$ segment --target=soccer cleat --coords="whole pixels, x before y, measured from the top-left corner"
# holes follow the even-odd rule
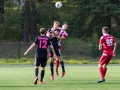
[[[96,82],[98,83],[105,82],[105,79],[101,79]]]
[[[40,81],[40,84],[46,84],[42,81]]]
[[[37,84],[38,78],[37,76],[34,80],[34,84]]]
[[[58,77],[59,74],[57,68],[56,70],[56,74]]]
[[[54,80],[54,74],[51,75],[51,80]]]
[[[65,75],[65,72],[62,72],[61,78],[62,77],[66,76]]]

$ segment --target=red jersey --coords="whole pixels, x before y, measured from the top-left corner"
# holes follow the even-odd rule
[[[104,54],[111,53],[112,53],[112,47],[115,42],[116,44],[116,42],[113,36],[108,34],[105,35],[100,38],[100,40],[99,44],[102,44],[104,49],[103,52]]]
[[[64,29],[63,31],[61,27],[59,35],[60,37],[64,36],[65,38],[69,35],[68,34]],[[61,46],[61,41],[60,39],[58,45]]]

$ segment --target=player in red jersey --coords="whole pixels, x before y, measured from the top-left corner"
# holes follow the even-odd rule
[[[40,31],[40,36],[36,37],[34,42],[33,43],[24,54],[24,55],[28,55],[27,54],[31,49],[37,45],[38,48],[37,49],[35,56],[35,63],[34,61],[35,69],[35,75],[34,84],[37,84],[38,78],[39,66],[41,66],[41,71],[40,84],[44,84],[43,80],[45,71],[45,67],[47,62],[48,55],[47,57],[48,53],[47,51],[48,47],[50,47],[53,53],[55,59],[56,57],[56,55],[52,44],[49,38],[45,35],[46,33],[46,32],[45,28],[41,28]]]
[[[59,40],[58,44],[59,46],[60,51],[62,47],[61,46],[61,40],[65,39],[68,35],[68,33],[66,31],[68,27],[67,21],[66,23],[65,21],[62,25],[62,28],[60,28],[60,32],[58,36],[56,36]],[[62,60],[56,60],[56,75],[58,76],[59,75],[58,72],[59,63],[60,63],[62,68],[64,65],[62,65]],[[64,73],[66,72],[62,73],[61,77],[62,77],[66,74]],[[63,72],[63,71],[62,70],[62,72]]]
[[[99,50],[102,50],[103,47],[103,53],[98,63],[99,63],[98,66],[100,72],[100,76],[101,76],[100,80],[97,81],[97,83],[105,82],[105,77],[107,70],[107,66],[109,63],[112,57],[116,55],[116,52],[117,44],[113,36],[109,34],[108,35],[109,28],[105,26],[102,28],[102,31],[103,35],[100,39],[99,44]],[[113,50],[112,48],[113,46]]]

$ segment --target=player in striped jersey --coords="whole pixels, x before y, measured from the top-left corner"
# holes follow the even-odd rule
[[[60,31],[58,28],[60,24],[58,21],[54,21],[53,23],[53,27],[49,29],[48,28],[47,34],[48,38],[49,36],[51,40],[53,46],[58,59],[60,60],[60,58],[59,58],[61,55],[61,53],[58,46],[58,41],[59,41],[56,36],[59,35]],[[55,57],[54,59],[53,54],[51,50],[50,51],[50,55],[49,53],[50,60],[50,64],[51,76],[51,80],[54,80],[54,63]],[[63,67],[63,69],[64,69],[64,68]]]
[[[62,47],[61,44],[62,44],[61,40],[65,39],[68,35],[68,33],[66,31],[68,27],[67,21],[66,23],[65,21],[62,25],[62,28],[58,28],[60,29],[60,32],[58,36],[56,36],[59,40],[58,44],[60,51]],[[59,63],[60,63],[62,68],[64,68],[64,63],[62,59],[60,60],[56,60],[56,75],[58,76],[59,75],[58,72]],[[61,71],[63,72],[61,76],[62,78],[65,74],[65,71]]]

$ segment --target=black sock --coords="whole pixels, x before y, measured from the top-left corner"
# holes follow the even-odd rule
[[[38,77],[38,68],[35,68],[35,77]]]
[[[45,70],[41,70],[41,77],[40,81],[43,81]]]
[[[50,65],[51,75],[54,74],[53,66],[54,66],[52,61],[51,63],[50,61]]]
[[[60,63],[62,68],[62,72],[65,72],[64,63],[62,60]]]

